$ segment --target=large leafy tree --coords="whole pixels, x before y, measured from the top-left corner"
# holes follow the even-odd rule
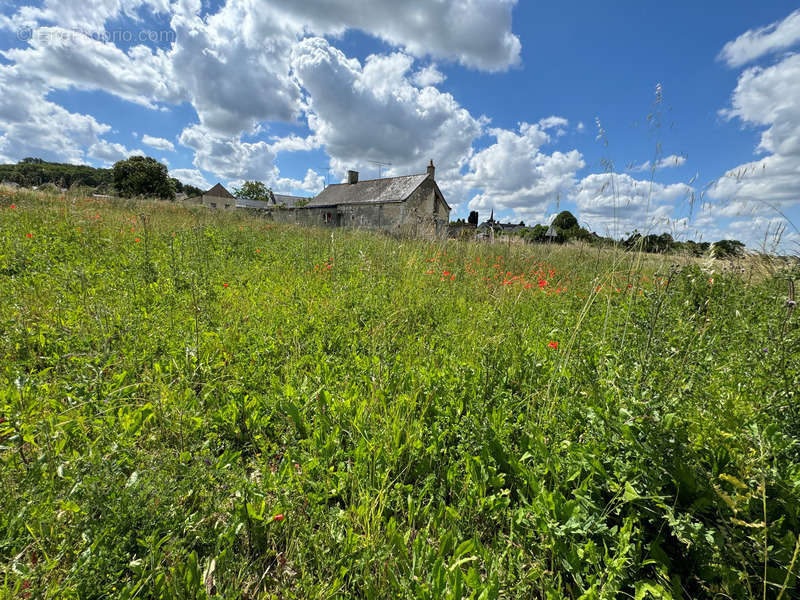
[[[565,231],[578,227],[578,222],[574,215],[570,212],[566,210],[559,213],[555,218],[551,224],[556,228]]]
[[[234,194],[237,198],[254,201],[270,202],[272,195],[272,191],[263,182],[257,181],[245,181],[240,188],[234,188]]]
[[[113,167],[113,177],[114,185],[120,195],[124,197],[145,196],[166,199],[175,199],[175,187],[168,175],[167,167],[151,157],[133,156],[125,160],[118,161]]]

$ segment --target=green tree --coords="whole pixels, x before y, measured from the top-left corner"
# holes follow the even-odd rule
[[[528,238],[536,242],[546,242],[546,234],[549,228],[546,225],[538,224],[531,228],[529,233]]]
[[[711,245],[710,252],[713,258],[735,257],[744,254],[745,244],[737,240],[719,240]]]
[[[168,175],[167,167],[151,157],[133,156],[127,159],[116,162],[113,167],[113,179],[114,185],[120,195],[124,197],[144,196],[155,197],[163,199],[175,199],[175,187]]]
[[[238,198],[253,201],[269,202],[272,198],[272,191],[263,182],[257,181],[248,181],[250,180],[244,182],[242,186],[234,189],[234,195]]]
[[[558,229],[563,231],[567,231],[578,227],[578,221],[571,212],[565,210],[559,213],[552,222],[552,225]]]

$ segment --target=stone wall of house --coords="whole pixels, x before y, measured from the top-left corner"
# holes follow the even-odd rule
[[[228,198],[210,195],[203,195],[201,198],[201,203],[204,207],[221,210],[231,210],[235,208],[235,198]]]

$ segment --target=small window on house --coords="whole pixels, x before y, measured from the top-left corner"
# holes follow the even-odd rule
[[[328,212],[329,213],[325,213],[322,215],[324,223],[328,224],[332,222],[332,213]]]
[[[225,204],[225,209],[227,209],[231,206],[229,204]]]
[[[213,203],[212,201],[211,206],[212,208],[216,208],[217,207],[216,203]]]

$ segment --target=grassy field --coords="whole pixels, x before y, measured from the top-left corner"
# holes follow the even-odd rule
[[[788,270],[675,264],[675,259],[576,248],[395,240],[369,233],[280,227],[247,215],[210,213],[178,206],[1,192],[0,214],[0,598],[648,598],[798,598],[800,526],[800,327],[786,303]]]

